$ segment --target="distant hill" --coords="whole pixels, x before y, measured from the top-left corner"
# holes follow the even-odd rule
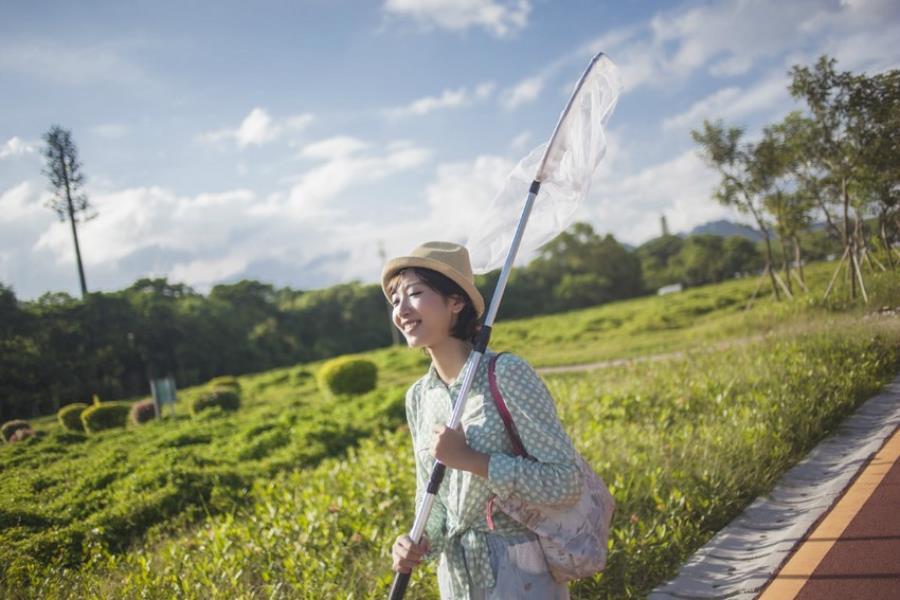
[[[696,235],[701,234],[716,235],[724,237],[737,236],[746,238],[754,242],[763,240],[763,236],[761,232],[750,226],[725,220],[712,221],[695,227],[686,235]]]

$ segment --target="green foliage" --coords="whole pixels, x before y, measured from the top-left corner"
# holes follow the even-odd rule
[[[340,357],[325,363],[317,372],[317,381],[320,388],[323,392],[337,395],[344,394],[358,395],[373,390],[377,380],[377,367],[373,362],[367,359],[352,357]]]
[[[618,368],[543,377],[556,401],[564,426],[580,450],[609,485],[617,501],[608,566],[604,575],[571,584],[572,598],[641,598],[672,574],[680,563],[756,496],[769,490],[775,479],[839,424],[841,419],[893,377],[900,362],[900,328],[896,324],[853,330],[818,331],[660,362],[625,365]],[[28,588],[87,597],[97,589],[118,597],[305,597],[311,590],[323,597],[384,598],[391,580],[389,549],[394,538],[406,530],[413,519],[414,465],[407,428],[385,427],[345,452],[305,468],[255,478],[243,499],[232,510],[212,516],[197,527],[154,538],[147,549],[122,554],[102,535],[83,533],[83,567],[75,571],[52,566],[27,572]],[[409,598],[438,598],[433,561],[415,570],[408,592]],[[255,440],[277,440],[281,426],[269,421],[245,432]],[[39,523],[43,515],[22,511],[11,517]],[[350,419],[363,405],[341,404]]]
[[[314,377],[307,369],[303,368],[298,368],[293,371],[291,376],[295,384],[300,385],[304,384]]]
[[[81,418],[85,433],[95,433],[109,429],[125,427],[131,408],[130,403],[124,402],[106,402],[93,405],[83,410]]]
[[[409,434],[405,429],[404,392],[429,364],[423,353],[395,346],[366,354],[378,368],[378,388],[360,396],[322,395],[308,376],[302,386],[279,378],[284,370],[241,377],[247,393],[237,413],[214,407],[192,419],[184,409],[162,422],[89,436],[65,431],[50,419],[46,438],[0,448],[0,597],[302,597],[312,590],[341,590],[340,597],[383,597],[389,582],[389,543],[412,522],[413,473]],[[492,347],[519,353],[538,367],[628,357],[638,360],[612,368],[545,376],[572,440],[614,488],[623,518],[614,527],[614,551],[606,577],[573,587],[573,598],[641,597],[738,510],[742,502],[804,452],[802,445],[827,431],[896,372],[900,330],[896,317],[865,314],[840,295],[820,302],[834,264],[812,265],[807,275],[816,294],[788,305],[758,296],[751,311],[743,311],[756,283],[751,279],[692,289],[673,296],[647,298],[496,325]],[[886,273],[872,278],[870,291],[874,305],[892,304],[900,294],[900,281]],[[409,597],[437,597],[432,565],[416,571]],[[642,355],[687,352],[666,361],[640,362]],[[207,390],[205,386],[179,390],[181,404]],[[315,373],[320,362],[290,368]],[[2,527],[5,514],[21,524]]]
[[[635,253],[641,262],[645,285],[648,291],[654,291],[666,285],[680,283],[691,287],[724,281],[739,276],[758,273],[763,265],[762,255],[753,242],[738,236],[724,237],[706,234],[689,236],[683,239],[676,236],[665,236],[651,240],[636,249]]]
[[[241,390],[241,385],[237,378],[233,376],[228,375],[216,377],[209,381],[208,386],[211,388],[219,387],[220,388],[229,388],[240,394]]]
[[[156,407],[152,398],[148,398],[134,403],[131,407],[129,415],[131,422],[138,425],[148,422],[156,418]]]
[[[65,406],[60,409],[57,414],[58,420],[62,427],[70,431],[75,431],[79,432],[84,431],[84,425],[81,419],[82,412],[88,408],[88,404],[76,402]]]
[[[640,261],[634,254],[630,253],[611,235],[599,236],[589,224],[578,222],[541,247],[539,257],[527,266],[513,272],[508,282],[500,314],[501,318],[550,313],[590,306],[639,295],[643,290]],[[476,284],[483,290],[490,292],[494,289],[500,272],[496,271],[476,279]],[[490,302],[489,294],[485,299]]]
[[[203,411],[216,407],[224,411],[235,411],[240,408],[241,394],[230,387],[218,387],[210,389],[194,398],[190,405],[191,413],[196,416]]]
[[[15,431],[22,429],[30,429],[31,427],[29,423],[24,420],[17,419],[6,422],[0,428],[0,433],[4,441],[9,441]]]

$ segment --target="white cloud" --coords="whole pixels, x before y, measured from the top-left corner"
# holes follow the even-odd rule
[[[91,129],[92,133],[100,137],[110,139],[122,138],[130,132],[130,128],[122,124],[110,123],[108,124],[103,124],[96,126]]]
[[[531,7],[531,1],[524,0],[386,0],[383,8],[387,13],[411,18],[426,28],[436,27],[452,31],[461,31],[473,27],[480,27],[498,37],[503,37],[526,27]]]
[[[718,182],[718,176],[704,164],[693,149],[664,162],[647,167],[632,175],[621,177],[604,177],[594,182],[591,193],[591,200],[582,207],[582,218],[586,218],[601,231],[612,231],[619,240],[634,244],[639,244],[660,234],[660,215],[665,214],[672,231],[686,231],[697,225],[720,218],[742,220],[730,209],[719,205],[712,199],[712,193]]]
[[[191,285],[205,288],[239,273],[247,267],[249,261],[248,257],[230,255],[221,258],[199,259],[184,263],[176,264],[167,275],[172,281],[184,281],[191,282]]]
[[[885,56],[885,49],[896,45],[896,19],[900,14],[900,4],[884,0],[846,0],[838,4],[824,4],[816,0],[796,0],[790,3],[776,0],[730,1],[697,5],[686,10],[682,7],[657,13],[647,23],[616,34],[606,34],[588,46],[608,53],[621,69],[626,91],[632,91],[643,85],[668,86],[684,81],[700,69],[715,77],[733,77],[747,73],[761,61],[782,56],[791,48],[809,47],[814,59],[822,52],[832,50],[839,61],[843,63],[841,41],[858,34],[871,41],[867,46],[860,44],[851,52],[873,55],[867,59],[874,62],[876,55]],[[878,28],[893,35],[880,35]],[[874,32],[879,42],[870,40]]]
[[[200,141],[213,144],[234,140],[241,149],[251,145],[260,146],[274,141],[288,133],[305,129],[314,119],[313,114],[303,114],[280,119],[273,119],[264,108],[255,107],[242,121],[238,127],[232,129],[228,128],[201,133],[198,137]]]
[[[527,147],[533,136],[531,131],[523,131],[512,139],[509,145],[510,150],[517,153],[525,150]]]
[[[269,197],[265,203],[255,206],[251,211],[258,215],[281,215],[302,222],[320,221],[337,218],[345,214],[345,209],[335,205],[334,200],[341,194],[351,188],[378,181],[395,174],[415,168],[429,161],[433,152],[408,142],[393,142],[377,153],[362,151],[371,148],[369,144],[355,138],[340,136],[320,141],[309,145],[301,151],[301,156],[324,160],[325,162],[293,178],[296,182],[286,194],[276,194]]]
[[[307,145],[301,150],[300,155],[305,158],[309,158],[329,160],[334,160],[341,159],[365,149],[369,147],[368,143],[350,136],[335,136]]]
[[[663,120],[662,127],[666,131],[697,126],[705,119],[714,120],[718,119],[733,120],[755,113],[766,112],[774,121],[779,115],[779,107],[786,108],[791,101],[787,88],[790,80],[782,71],[778,70],[743,90],[737,87],[729,87],[723,88],[696,102],[685,112]]]
[[[416,100],[404,106],[389,109],[385,112],[389,117],[398,118],[408,116],[421,116],[437,110],[459,108],[469,106],[478,101],[487,99],[493,93],[495,85],[492,81],[479,84],[471,93],[465,86],[455,90],[445,89],[440,96],[427,96]]]
[[[34,216],[44,211],[43,204],[50,196],[49,192],[38,193],[34,186],[28,181],[24,181],[0,194],[0,223],[6,222],[10,223]],[[46,211],[49,216],[50,211]]]
[[[493,92],[496,86],[494,82],[484,82],[475,87],[475,97],[478,99],[485,99],[489,97]]]
[[[91,201],[100,216],[79,226],[79,238],[85,265],[98,265],[117,261],[142,248],[155,246],[195,252],[204,251],[219,253],[228,246],[229,228],[244,219],[257,196],[247,189],[216,194],[204,193],[191,197],[181,197],[166,189],[158,187],[128,188],[114,193],[92,195]],[[34,246],[35,250],[47,249],[52,252],[60,263],[74,262],[70,226],[66,223],[55,223],[42,233]]]
[[[329,266],[336,281],[360,280],[368,282],[376,282],[382,264],[378,255],[378,246],[382,242],[388,256],[405,255],[416,246],[430,240],[442,240],[462,242],[483,217],[485,210],[501,187],[515,163],[503,156],[481,155],[472,160],[437,165],[434,178],[425,188],[425,200],[414,212],[388,213],[383,221],[376,224],[366,223],[346,219],[333,221],[328,236],[327,249],[341,248],[350,254],[344,259]]]
[[[713,120],[722,117],[722,112],[727,109],[734,100],[740,96],[740,89],[736,87],[725,87],[696,102],[686,111],[677,115],[663,119],[662,128],[667,131],[674,129],[692,126],[705,119]]]
[[[14,136],[5,142],[0,148],[0,160],[7,158],[22,156],[36,152],[36,146],[27,142],[16,136]]]
[[[544,86],[544,77],[539,75],[527,78],[521,81],[504,92],[501,103],[504,108],[511,110],[516,108],[522,105],[533,101],[538,97]]]
[[[425,220],[435,231],[440,231],[444,239],[462,241],[479,223],[493,199],[502,187],[514,164],[511,160],[500,156],[482,155],[471,161],[438,165],[435,180],[427,186],[425,193],[429,213]]]
[[[132,188],[108,194],[92,194],[92,201],[99,213],[98,218],[79,227],[82,255],[89,273],[114,271],[138,256],[161,266],[153,273],[186,283],[201,291],[220,281],[253,273],[254,264],[278,263],[284,271],[292,264],[316,263],[316,278],[328,273],[341,280],[357,266],[346,261],[346,253],[356,256],[374,251],[366,244],[387,230],[357,219],[339,202],[346,192],[419,166],[429,160],[432,152],[405,141],[392,142],[375,152],[369,143],[349,137],[334,137],[306,146],[306,155],[325,162],[302,173],[293,187],[262,199],[249,190],[181,196],[161,187]],[[43,254],[52,257],[52,266],[74,263],[70,231],[64,224],[53,223],[42,230],[29,255]],[[15,188],[1,197],[0,207],[20,206],[30,187]],[[123,272],[124,285],[147,272]],[[152,257],[172,255],[180,257],[172,263]],[[371,272],[357,275],[370,280]]]

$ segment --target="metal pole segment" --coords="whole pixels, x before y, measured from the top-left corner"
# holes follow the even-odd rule
[[[489,327],[493,325],[514,261],[524,233],[524,229],[531,212],[535,198],[540,189],[541,182],[534,180],[531,184],[527,198],[522,210],[516,231],[499,278],[487,313],[484,320],[485,325]]]

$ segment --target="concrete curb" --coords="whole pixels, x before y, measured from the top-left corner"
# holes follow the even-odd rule
[[[833,505],[859,470],[900,424],[900,375],[877,395],[867,401],[840,425],[833,434],[821,442],[799,463],[783,475],[770,494],[758,498],[708,543],[691,556],[674,579],[654,589],[648,597],[652,600],[695,599],[724,599],[749,600],[756,597],[762,588],[777,571],[784,560],[817,520]]]

